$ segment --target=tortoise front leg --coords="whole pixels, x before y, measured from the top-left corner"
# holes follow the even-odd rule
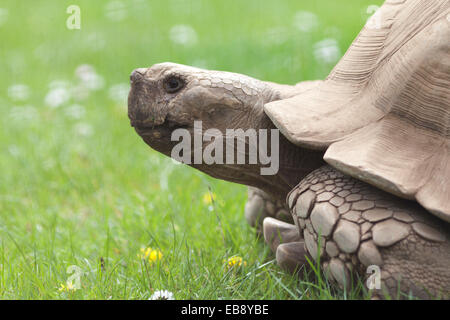
[[[265,241],[276,255],[277,262],[280,267],[289,272],[293,273],[301,267],[306,261],[304,257],[306,253],[304,248],[304,243],[299,232],[298,226],[292,223],[292,216],[289,212],[288,207],[284,202],[273,198],[263,191],[252,187],[248,187],[248,200],[245,209],[245,216],[248,222],[251,226],[256,227],[259,232],[263,232]]]
[[[437,219],[416,203],[398,198],[344,174],[329,166],[325,166],[309,174],[288,196],[288,202],[292,205],[290,209],[304,239],[306,251],[315,259],[320,256],[322,269],[341,286],[350,287],[350,279],[355,279],[357,274],[364,279],[372,275],[368,272],[369,266],[373,270],[379,268],[381,288],[372,293],[381,297],[388,295],[394,298],[402,298],[409,294],[421,298],[439,297],[450,298],[450,238],[449,225],[445,222]]]
[[[284,201],[274,198],[265,192],[257,188],[252,187],[248,187],[248,198],[247,202],[245,206],[245,217],[247,221],[251,226],[257,228],[260,232],[264,218],[268,217],[272,217],[283,221],[292,222],[292,217],[289,211],[287,206]]]

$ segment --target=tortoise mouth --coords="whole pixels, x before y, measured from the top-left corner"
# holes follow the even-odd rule
[[[142,130],[150,130],[162,128],[166,128],[174,130],[180,128],[186,128],[190,127],[186,124],[181,124],[177,122],[170,120],[166,119],[162,124],[156,124],[149,121],[138,121],[136,120],[130,121],[131,126],[137,129]]]
[[[139,123],[131,123],[137,134],[141,137],[143,141],[153,149],[162,153],[169,157],[171,157],[172,150],[178,142],[172,139],[172,134],[175,130],[180,129],[189,129],[189,125],[183,125],[170,121],[165,121],[164,123],[159,125],[155,125]]]
[[[172,121],[166,119],[163,124],[155,124],[146,122],[136,121],[131,121],[131,126],[135,128],[136,132],[143,138],[152,137],[150,138],[162,139],[167,138],[169,141],[172,135],[172,132],[178,129],[189,129],[189,126],[185,124],[180,124],[176,122]]]

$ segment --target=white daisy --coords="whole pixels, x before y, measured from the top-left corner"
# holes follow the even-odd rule
[[[314,13],[306,11],[297,11],[294,17],[294,26],[299,30],[303,32],[310,32],[317,28],[319,26],[319,22],[318,18]]]
[[[104,86],[104,81],[103,77],[97,74],[95,70],[91,65],[90,65],[85,64],[78,66],[75,71],[75,75],[81,80],[81,82],[87,89],[92,90],[98,90],[103,88]]]
[[[120,83],[113,85],[109,88],[108,93],[109,98],[115,101],[120,102],[126,102],[127,100],[128,94],[130,87],[128,83]]]
[[[337,62],[341,55],[340,49],[336,40],[331,38],[327,38],[314,44],[313,49],[315,58],[320,62],[324,63],[333,64]]]
[[[157,290],[159,291],[155,291],[151,297],[150,296],[149,300],[174,300],[174,296],[173,293],[167,290]]]
[[[30,90],[28,86],[23,84],[12,84],[8,89],[8,94],[11,99],[15,101],[25,101],[29,98],[30,92]]]
[[[57,108],[68,102],[71,98],[71,94],[69,90],[70,86],[70,82],[63,80],[56,80],[49,83],[49,87],[50,89],[46,95],[44,101],[46,105],[52,108]]]
[[[174,25],[170,30],[170,38],[173,43],[186,46],[192,45],[196,43],[198,39],[197,32],[189,25]]]

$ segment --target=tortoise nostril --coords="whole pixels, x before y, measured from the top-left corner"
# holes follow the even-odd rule
[[[145,75],[146,69],[144,68],[138,68],[134,70],[133,71],[130,76],[130,79],[132,82],[140,79]]]

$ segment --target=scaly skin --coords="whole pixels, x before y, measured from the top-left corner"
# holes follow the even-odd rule
[[[383,297],[387,294],[394,298],[400,298],[409,293],[416,297],[423,298],[437,297],[450,298],[450,234],[448,225],[430,214],[416,203],[398,198],[344,174],[329,166],[324,166],[308,175],[288,196],[293,217],[297,222],[304,239],[305,249],[315,260],[320,253],[322,268],[341,286],[349,287],[352,272],[362,277],[368,276],[366,270],[371,264],[381,268],[381,290],[375,290],[374,294]]]

